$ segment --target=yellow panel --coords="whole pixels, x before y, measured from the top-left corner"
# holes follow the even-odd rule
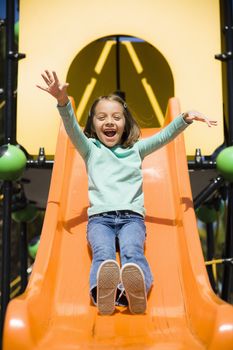
[[[221,64],[214,59],[214,54],[220,52],[219,0],[169,0],[165,1],[153,0],[134,0],[132,9],[132,0],[119,0],[116,5],[114,1],[70,0],[40,0],[20,1],[20,23],[19,50],[27,55],[25,60],[19,62],[17,141],[27,149],[30,154],[37,154],[40,146],[44,146],[47,154],[54,154],[59,122],[58,114],[55,107],[57,102],[38,89],[34,85],[40,81],[39,73],[46,68],[56,70],[63,81],[73,60],[82,49],[93,41],[101,37],[117,34],[129,35],[141,38],[147,41],[162,53],[168,62],[173,74],[175,86],[175,94],[180,100],[183,111],[194,108],[203,112],[210,117],[219,120],[219,126],[208,131],[208,142],[206,142],[207,126],[200,124],[192,125],[185,133],[185,137],[188,154],[194,154],[196,147],[201,147],[203,154],[209,154],[223,142]]]

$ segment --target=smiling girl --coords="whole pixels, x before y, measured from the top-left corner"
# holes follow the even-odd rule
[[[145,157],[171,141],[191,124],[194,120],[204,122],[209,126],[216,125],[216,121],[210,121],[202,114],[196,111],[191,111],[181,114],[158,133],[146,139],[140,139],[140,129],[131,114],[125,101],[116,95],[100,96],[93,104],[90,110],[84,133],[77,122],[70,100],[67,94],[68,83],[61,84],[55,72],[46,71],[41,75],[47,86],[36,85],[41,89],[47,92],[57,99],[58,109],[69,137],[85,162],[88,176],[88,193],[90,205],[88,211],[87,239],[92,251],[92,262],[90,274],[90,293],[93,303],[97,305],[100,314],[113,314],[116,305],[128,305],[131,313],[140,314],[146,312],[147,300],[147,295],[153,283],[152,273],[144,254],[144,245],[146,236],[144,198],[142,187],[142,162]],[[116,240],[119,245],[121,264],[121,269],[116,260]]]

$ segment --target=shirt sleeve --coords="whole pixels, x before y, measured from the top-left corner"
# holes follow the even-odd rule
[[[67,105],[65,106],[57,106],[60,115],[63,121],[63,123],[67,133],[73,144],[80,154],[84,159],[87,158],[92,146],[92,142],[86,137],[77,121],[71,102],[69,101]]]
[[[140,154],[142,159],[151,153],[157,150],[171,141],[177,136],[184,130],[188,127],[189,124],[185,122],[181,113],[179,116],[175,118],[175,119],[159,132],[157,134],[153,135],[150,137],[138,141],[138,146]]]

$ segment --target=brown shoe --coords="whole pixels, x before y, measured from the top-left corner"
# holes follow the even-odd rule
[[[145,283],[144,274],[140,267],[136,264],[132,263],[127,263],[122,267],[121,272],[121,281],[125,289],[126,295],[128,300],[130,312],[134,314],[141,314],[145,313],[147,305],[147,297]]]
[[[117,287],[120,281],[120,268],[118,264],[115,260],[105,260],[100,266],[97,273],[97,306],[100,314],[105,315],[109,315],[113,313],[115,309],[115,304]]]

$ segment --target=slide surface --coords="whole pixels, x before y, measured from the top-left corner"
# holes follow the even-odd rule
[[[43,230],[38,254],[28,286],[24,294],[11,301],[8,307],[5,321],[3,343],[3,350],[74,350],[83,349],[172,350],[193,349],[198,350],[207,349],[212,350],[233,349],[233,307],[217,298],[210,288],[200,244],[192,202],[183,138],[182,134],[174,141],[148,157],[144,161],[143,166],[147,235],[145,253],[151,266],[154,277],[154,284],[148,300],[148,306],[146,315],[131,315],[126,308],[118,308],[112,316],[100,316],[95,306],[91,305],[89,297],[89,275],[91,256],[86,240],[87,209],[88,205],[87,190],[87,178],[83,161],[73,147],[61,125],[59,134],[55,161]],[[168,104],[167,123],[179,113],[179,102],[175,99],[171,99]],[[156,129],[143,130],[143,138],[160,130]]]

